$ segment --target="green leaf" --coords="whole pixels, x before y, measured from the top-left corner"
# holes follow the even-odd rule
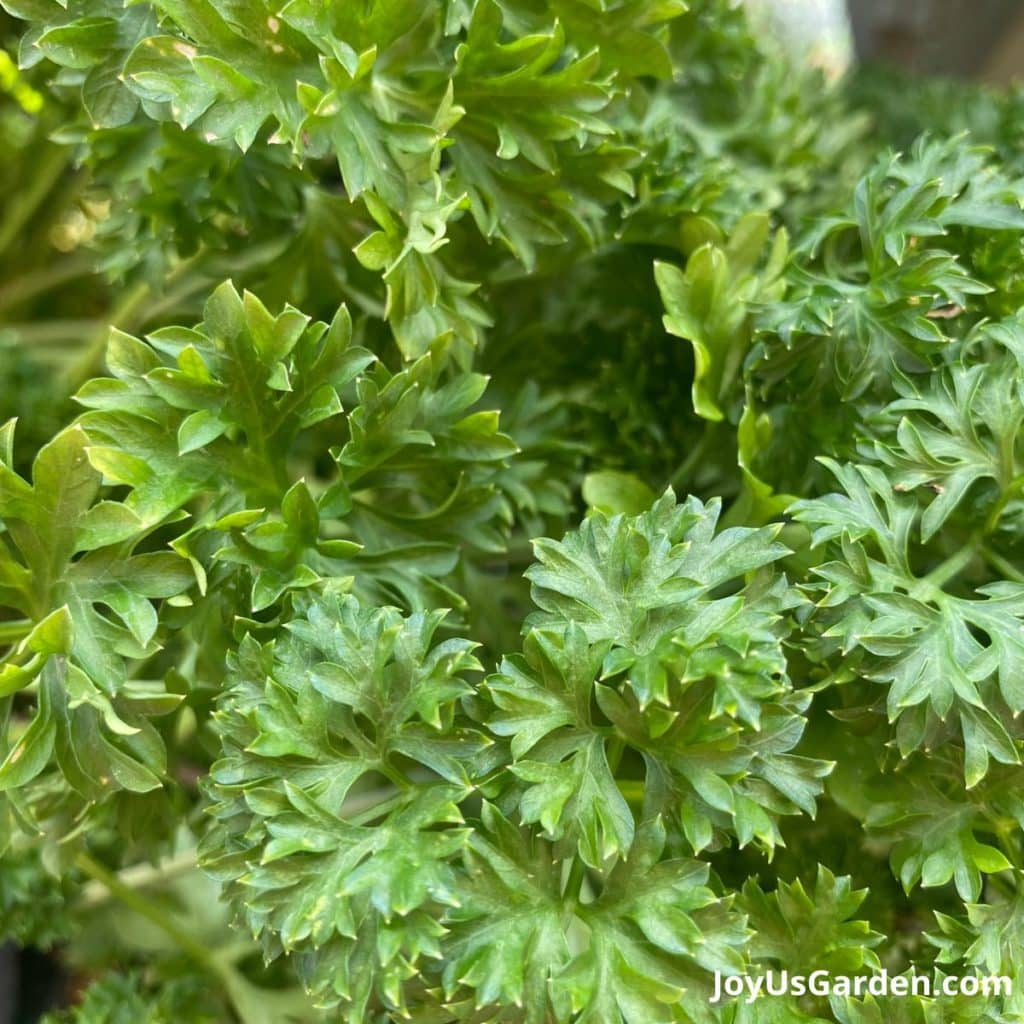
[[[656,496],[645,483],[631,474],[610,470],[588,473],[583,481],[582,490],[583,497],[588,507],[609,515],[618,514],[634,515],[644,511],[654,503]]]
[[[468,795],[467,774],[490,745],[464,717],[458,702],[470,689],[461,676],[479,667],[466,640],[431,641],[444,616],[438,612],[404,618],[394,609],[363,608],[350,596],[310,600],[303,616],[287,623],[290,638],[276,647],[247,639],[240,648],[218,718],[226,755],[213,768],[209,788],[218,824],[204,844],[204,864],[227,886],[267,951],[303,952],[303,980],[322,1002],[347,1003],[355,1014],[370,998],[399,999],[405,964],[436,955],[442,930],[432,916],[437,905],[458,903],[455,859],[470,837],[458,805]]]
[[[643,706],[652,700],[665,701],[666,678],[662,664],[676,634],[686,647],[697,648],[708,642],[713,643],[714,619],[743,611],[735,599],[708,599],[711,592],[722,584],[775,562],[787,549],[772,541],[776,530],[729,529],[714,535],[720,506],[714,502],[704,505],[693,497],[679,505],[670,490],[649,511],[630,517],[596,512],[561,542],[540,540],[534,543],[538,562],[526,572],[538,610],[528,620],[529,625],[544,626],[578,622],[591,642],[609,641],[612,646],[604,670],[617,672],[629,667],[630,680]]]
[[[819,969],[834,974],[852,975],[867,969],[880,970],[880,961],[872,949],[884,941],[884,936],[872,930],[868,921],[850,919],[867,897],[867,890],[853,890],[849,876],[838,878],[819,863],[815,883],[807,889],[798,878],[790,883],[780,881],[776,890],[770,894],[763,892],[752,878],[747,880],[737,907],[748,914],[748,923],[754,930],[750,955],[757,960],[767,960],[796,974],[808,975]]]
[[[962,900],[977,901],[982,889],[982,875],[1007,870],[1011,865],[999,850],[976,837],[982,826],[972,809],[928,786],[920,787],[920,799],[912,806],[891,802],[877,804],[870,812],[868,822],[873,834],[893,842],[891,857],[893,868],[907,893],[918,883],[926,887],[942,886],[952,881]]]
[[[797,502],[790,509],[795,518],[813,528],[812,544],[831,543],[840,557],[817,566],[821,627],[820,652],[856,666],[861,676],[888,686],[887,709],[893,723],[920,704],[941,721],[957,710],[967,751],[964,781],[973,787],[988,769],[989,757],[1006,764],[1019,763],[1020,753],[1002,720],[1021,711],[1021,695],[1015,681],[1021,650],[1018,638],[1020,584],[1005,582],[981,586],[964,598],[943,588],[969,561],[976,549],[969,544],[923,577],[911,568],[911,543],[922,514],[916,500],[896,489],[880,468],[873,466],[843,466],[824,459],[845,492]],[[924,742],[923,730],[910,726],[901,733],[900,745],[904,755]]]
[[[751,213],[740,220],[724,248],[707,242],[690,254],[684,271],[664,262],[655,262],[655,278],[667,312],[663,320],[666,331],[692,343],[695,365],[692,392],[693,407],[698,416],[716,423],[722,420],[752,339],[750,307],[782,297],[783,287],[780,277],[787,258],[787,236],[784,230],[776,235],[763,270],[755,271],[769,236],[769,217],[762,213]]]

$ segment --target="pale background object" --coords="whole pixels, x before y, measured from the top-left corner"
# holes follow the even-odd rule
[[[841,0],[744,0],[755,24],[778,40],[793,56],[821,66],[832,76],[841,73],[855,58],[864,61],[880,60],[916,72],[956,77],[974,77],[999,85],[1024,80],[1024,0],[849,0],[848,4]]]
[[[752,22],[764,31],[770,32],[794,56],[820,67],[831,77],[839,76],[852,62],[854,53],[853,38],[844,0],[745,0]]]

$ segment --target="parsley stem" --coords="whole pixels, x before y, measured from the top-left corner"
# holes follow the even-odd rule
[[[573,861],[566,884],[565,891],[565,895],[579,904],[582,891],[582,889],[586,876],[587,867],[582,858],[577,855]]]
[[[111,312],[108,321],[95,331],[78,357],[70,363],[61,379],[62,389],[65,394],[73,394],[85,379],[91,376],[101,362],[108,343],[111,327],[122,325],[130,327],[136,315],[151,296],[151,289],[148,283],[143,282],[130,289]]]
[[[638,780],[618,780],[617,785],[624,798],[631,804],[642,804],[646,791],[644,783]]]
[[[1017,891],[1016,886],[1010,884],[997,874],[994,873],[985,875],[985,883],[1000,892],[1003,897],[1012,900],[1017,896]]]
[[[669,478],[666,486],[675,489],[688,478],[703,456],[710,437],[710,428],[706,428],[703,436],[691,449],[678,465]]]
[[[1024,572],[1017,568],[1006,558],[986,545],[981,548],[981,552],[986,561],[995,569],[1002,573],[1006,578],[1019,583],[1024,583]]]
[[[48,149],[35,168],[30,187],[7,205],[6,214],[0,222],[0,253],[5,252],[15,240],[23,227],[27,224],[65,170],[71,158],[71,148],[56,146]]]
[[[0,622],[0,645],[12,644],[19,641],[30,633],[34,623],[31,619],[25,618],[12,620]]]
[[[249,248],[244,255],[238,254],[232,257],[230,267],[222,267],[217,261],[210,265],[210,252],[201,246],[196,253],[180,261],[169,274],[160,296],[156,297],[146,310],[145,323],[150,323],[170,315],[177,315],[188,311],[190,303],[196,295],[206,291],[222,278],[229,277],[236,279],[242,278],[252,269],[266,266],[281,255],[282,243],[276,239],[270,242]]]
[[[10,746],[8,735],[8,731],[13,703],[13,696],[0,697],[0,763],[4,760],[9,752]]]
[[[408,790],[394,794],[389,798],[374,803],[368,807],[364,807],[357,813],[349,815],[343,807],[340,816],[347,824],[354,826],[362,826],[388,813],[396,807],[409,801],[414,793]]]
[[[1021,863],[1018,853],[1017,835],[1019,831],[1017,820],[992,812],[986,812],[985,817],[991,822],[992,828],[998,847],[1013,867],[1015,878],[1021,871]],[[995,874],[988,876],[990,880],[995,880]]]
[[[981,541],[980,537],[975,537],[952,555],[948,557],[926,575],[919,580],[919,585],[914,588],[915,591],[927,591],[939,589],[965,567],[978,552]]]
[[[121,884],[135,890],[162,884],[181,875],[199,870],[196,849],[192,847],[155,865],[144,863],[130,866],[117,872],[116,877]],[[96,881],[83,889],[82,905],[92,907],[106,902],[115,895],[101,880]]]
[[[124,882],[114,873],[84,852],[76,857],[76,864],[85,874],[105,887],[111,895],[162,930],[178,945],[181,950],[205,969],[219,976],[223,970],[208,948],[178,925],[161,907]]]
[[[620,736],[617,735],[608,743],[606,757],[610,771],[614,774],[617,770],[625,749],[625,740]]]
[[[1003,512],[1008,504],[1024,487],[1024,473],[1012,479],[1003,489],[1002,493],[987,518],[984,529],[985,534],[993,533],[996,529]]]
[[[0,287],[0,310],[4,310],[12,306],[20,306],[32,298],[70,280],[93,274],[93,263],[88,259],[79,256],[67,258],[59,262],[41,269],[31,271],[9,281]]]
[[[162,930],[199,968],[222,981],[240,1020],[246,1020],[245,1005],[239,993],[244,986],[244,980],[234,964],[246,954],[248,943],[234,943],[225,950],[209,948],[173,920],[164,909],[129,885],[120,877],[83,852],[76,859],[76,864],[84,873],[107,889],[112,896]]]
[[[398,771],[381,758],[376,765],[376,770],[391,781],[399,791],[408,791],[413,784]]]
[[[19,322],[3,324],[0,330],[17,344],[38,346],[53,345],[59,348],[66,348],[70,346],[62,343],[77,343],[83,335],[90,335],[99,330],[106,332],[107,326],[104,320],[70,318],[72,319],[50,319],[34,322],[23,323]]]

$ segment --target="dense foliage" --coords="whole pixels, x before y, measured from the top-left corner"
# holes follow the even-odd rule
[[[0,226],[0,521],[0,938],[53,950],[75,981],[55,1021],[80,1023],[702,1024],[995,1024],[1024,1019],[1024,229],[1024,97],[873,73],[834,84],[784,58],[728,0],[373,0],[358,2],[3,0],[10,55],[0,60],[0,123],[7,145]],[[904,999],[785,997],[711,1005],[713,975],[797,971],[1007,974],[1017,982],[1012,996]]]

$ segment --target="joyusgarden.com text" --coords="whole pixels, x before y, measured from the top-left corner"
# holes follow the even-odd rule
[[[852,996],[859,999],[868,994],[875,997],[900,996],[930,997],[935,996],[1008,996],[1012,994],[1012,981],[1009,977],[992,975],[940,976],[933,977],[911,973],[892,975],[884,969],[870,976],[834,975],[822,969],[808,974],[795,974],[783,969],[755,975],[723,975],[716,970],[711,1003],[743,998],[749,1004],[764,996]]]

